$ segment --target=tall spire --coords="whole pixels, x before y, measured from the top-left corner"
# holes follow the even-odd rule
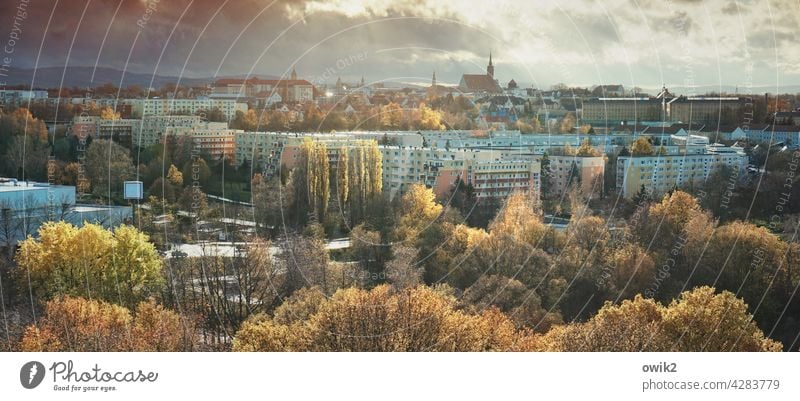
[[[494,75],[494,67],[492,61],[492,54],[490,50],[489,61],[487,68],[487,75],[491,76],[492,78]]]
[[[435,71],[433,71],[432,82],[431,86],[434,87],[436,87],[437,83],[436,82],[436,78]]]
[[[297,74],[294,67],[293,68],[291,72],[291,80],[297,80]]]

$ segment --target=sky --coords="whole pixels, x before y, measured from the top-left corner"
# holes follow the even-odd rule
[[[743,93],[750,87],[800,85],[800,0],[492,0],[400,0],[89,0],[0,0],[0,45],[3,64],[16,68],[55,66],[101,66],[162,75],[209,77],[241,74],[286,76],[294,67],[300,77],[314,82],[357,81],[363,76],[368,83],[387,81],[428,84],[434,70],[440,84],[457,84],[462,73],[484,73],[490,50],[495,64],[495,76],[504,85],[512,78],[522,85],[546,88],[558,82],[573,85],[617,84],[644,87],[738,86]]]

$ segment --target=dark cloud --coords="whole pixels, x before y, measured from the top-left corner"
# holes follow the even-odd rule
[[[731,3],[723,0],[694,1],[616,0],[569,2],[504,2],[495,9],[486,3],[442,2],[423,0],[365,3],[364,7],[341,11],[341,7],[360,6],[360,0],[330,4],[328,0],[159,0],[146,24],[136,23],[146,15],[147,3],[137,0],[52,0],[31,0],[13,59],[14,67],[33,68],[40,53],[39,66],[94,65],[122,68],[130,53],[129,69],[136,72],[194,76],[226,75],[247,73],[281,75],[295,65],[301,76],[318,77],[334,68],[336,74],[347,78],[428,77],[434,68],[440,81],[455,83],[462,72],[482,72],[489,49],[494,51],[501,79],[560,80],[559,71],[570,69],[570,79],[589,82],[648,75],[653,71],[671,71],[653,63],[675,64],[676,44],[689,43],[691,55],[710,64],[718,46],[721,57],[734,56],[740,52],[729,42],[747,37],[747,46],[754,58],[777,52],[788,60],[797,60],[798,15],[796,3],[761,0],[742,3],[742,18],[751,25],[740,27]],[[0,27],[11,26],[19,0],[0,0]],[[339,61],[366,52],[367,58],[337,69]],[[753,11],[764,9],[765,1],[770,1],[773,17]],[[546,55],[526,53],[527,48],[545,49]],[[724,11],[710,16],[704,8]],[[81,21],[81,12],[88,3],[87,16]],[[549,60],[570,60],[564,66]],[[774,71],[759,71],[764,76],[774,75]]]

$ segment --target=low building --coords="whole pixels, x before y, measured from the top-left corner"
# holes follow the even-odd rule
[[[265,103],[271,102],[275,102],[275,93],[280,101],[289,102],[308,102],[313,101],[315,89],[313,85],[309,81],[297,78],[293,70],[291,79],[260,79],[256,77],[246,79],[236,78],[229,78],[216,80],[212,85],[213,95],[221,95],[245,97],[254,97]]]
[[[796,125],[774,125],[762,124],[748,127],[744,131],[746,138],[751,141],[756,142],[763,143],[771,145],[779,143],[790,146],[795,145],[800,145],[800,126]]]
[[[0,90],[0,103],[5,104],[19,106],[27,104],[28,102],[35,103],[41,103],[47,99],[48,99],[48,92],[45,90]]]
[[[103,139],[112,140],[117,143],[126,147],[130,147],[132,142],[133,133],[140,124],[140,120],[136,119],[106,119],[96,116],[83,116],[79,115],[74,117],[71,125],[70,132],[78,138],[92,137],[94,139]]]
[[[581,117],[582,121],[595,125],[614,124],[621,122],[658,121],[665,121],[664,100],[653,97],[603,97],[601,98],[590,99],[582,101],[582,106]]]
[[[681,96],[670,101],[667,106],[667,113],[671,121],[678,121],[689,124],[700,125],[725,125],[734,124],[741,119],[743,109],[745,110],[747,99],[738,97],[687,97]]]
[[[30,236],[36,236],[41,225],[50,221],[66,221],[76,226],[80,226],[87,222],[101,225],[107,228],[116,227],[132,217],[132,209],[127,206],[115,206],[80,204],[76,203],[76,190],[75,186],[55,185],[4,178],[0,178],[0,247],[13,246],[18,242]]]

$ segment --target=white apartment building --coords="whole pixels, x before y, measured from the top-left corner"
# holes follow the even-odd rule
[[[125,103],[130,104],[134,115],[139,117],[173,115],[179,114],[188,115],[194,115],[203,111],[207,112],[218,108],[223,114],[228,122],[234,119],[237,111],[247,112],[248,108],[247,104],[239,102],[233,99],[216,99],[206,98],[204,99],[126,99]]]
[[[160,116],[154,115],[142,117],[134,126],[132,142],[132,146],[147,147],[159,143],[167,128],[190,128],[202,126],[203,122],[201,116],[191,115],[177,115],[173,116],[165,115]]]
[[[711,172],[722,166],[727,166],[737,170],[743,174],[748,164],[748,158],[741,148],[733,148],[718,144],[707,145],[704,153],[696,153],[643,156],[620,156],[617,160],[616,183],[617,188],[625,198],[632,198],[643,186],[650,193],[655,196],[663,194],[674,188],[680,188],[705,182]]]

